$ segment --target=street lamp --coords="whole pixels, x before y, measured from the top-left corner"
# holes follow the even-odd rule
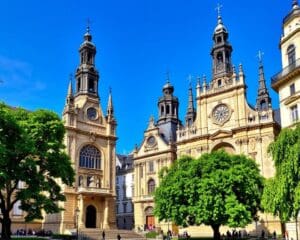
[[[76,239],[78,240],[79,238],[79,215],[80,211],[78,207],[75,209],[76,219]]]

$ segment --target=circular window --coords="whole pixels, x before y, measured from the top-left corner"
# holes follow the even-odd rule
[[[91,107],[92,108],[88,108],[87,111],[87,115],[88,119],[93,120],[97,119],[97,110],[95,108]]]

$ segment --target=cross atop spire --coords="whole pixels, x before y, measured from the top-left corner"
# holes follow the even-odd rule
[[[188,76],[189,85],[191,88],[193,76],[190,74]]]
[[[90,33],[90,28],[91,22],[89,18],[87,18],[87,26],[86,30],[89,35]]]
[[[222,23],[221,13],[221,9],[223,6],[219,3],[218,3],[216,8],[214,9],[217,11],[218,17],[218,23]]]
[[[263,58],[264,52],[263,52],[260,50],[259,50],[257,55],[259,62],[260,66],[262,64],[263,60]]]
[[[168,69],[166,72],[166,83],[170,83],[170,73]]]

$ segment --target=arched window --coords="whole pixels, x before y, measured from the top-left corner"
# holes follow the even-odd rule
[[[94,80],[92,79],[88,79],[88,92],[93,93],[95,93],[95,87]]]
[[[152,179],[151,178],[148,182],[148,193],[149,195],[153,193],[155,189],[155,181]]]
[[[295,63],[296,59],[295,52],[295,47],[294,45],[290,45],[287,49],[288,60],[288,64],[290,65]]]
[[[100,169],[101,167],[101,156],[99,150],[95,147],[91,145],[87,145],[83,147],[80,152],[80,157],[79,166],[81,167],[95,169]]]

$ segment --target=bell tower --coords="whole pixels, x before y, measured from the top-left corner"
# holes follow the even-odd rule
[[[214,31],[213,38],[214,43],[213,47],[211,51],[211,55],[213,59],[212,75],[214,79],[226,76],[228,77],[232,75],[232,63],[231,59],[232,47],[228,41],[228,32],[226,28],[223,23],[222,18],[220,13],[221,5],[218,5],[217,9],[218,11],[218,22],[216,27]]]
[[[92,37],[90,33],[90,29],[88,25],[86,32],[84,36],[84,41],[81,45],[79,49],[80,57],[80,64],[76,72],[76,96],[84,94],[94,98],[98,98],[98,88],[99,74],[95,67],[95,63],[96,47],[92,41]]]

